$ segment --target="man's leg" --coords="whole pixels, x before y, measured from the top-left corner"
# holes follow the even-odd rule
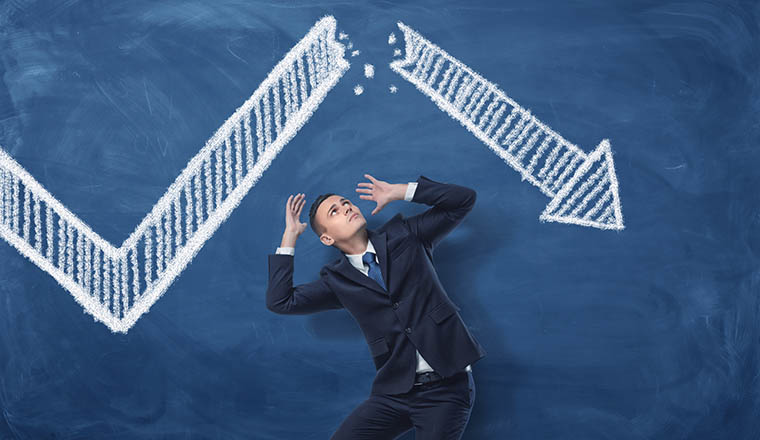
[[[475,386],[472,372],[463,371],[453,376],[440,381],[414,388],[417,392],[413,392],[409,400],[410,408],[410,414],[415,430],[415,440],[459,440],[463,433],[468,422],[475,399]]]
[[[355,408],[346,418],[332,436],[330,440],[391,440],[412,428],[412,423],[409,417],[409,408],[404,399],[395,396],[385,395],[370,395],[370,397]]]

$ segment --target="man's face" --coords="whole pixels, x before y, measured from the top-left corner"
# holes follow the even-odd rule
[[[324,229],[320,239],[325,245],[332,246],[336,241],[341,242],[353,236],[366,225],[366,221],[358,207],[354,205],[351,201],[339,195],[332,195],[323,201],[319,206],[316,213],[317,219]]]

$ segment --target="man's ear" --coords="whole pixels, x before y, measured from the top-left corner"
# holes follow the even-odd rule
[[[322,234],[320,237],[320,241],[327,246],[332,246],[334,242],[334,239],[328,235],[326,234]]]

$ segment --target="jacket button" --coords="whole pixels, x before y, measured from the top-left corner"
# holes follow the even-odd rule
[[[393,309],[397,309],[399,307],[399,303],[398,302],[394,302],[393,305]]]
[[[409,334],[412,332],[412,329],[408,327],[405,330],[406,333]]]

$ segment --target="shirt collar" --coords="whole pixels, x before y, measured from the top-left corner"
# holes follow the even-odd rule
[[[375,254],[375,258],[377,262],[377,257],[375,249],[370,239],[368,239],[367,249],[363,253],[359,254],[345,254],[347,258],[352,265],[358,269],[360,268],[364,269],[363,255],[367,252],[371,252]]]

